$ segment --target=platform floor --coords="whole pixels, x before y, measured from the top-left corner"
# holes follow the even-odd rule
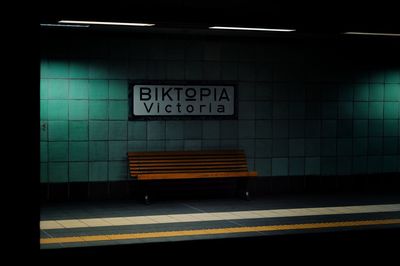
[[[64,248],[130,244],[211,239],[250,237],[289,234],[325,232],[333,232],[364,229],[400,228],[400,195],[392,194],[341,194],[339,195],[276,195],[254,199],[247,201],[238,198],[180,199],[160,199],[149,205],[136,201],[70,202],[45,204],[41,207],[40,220],[40,249],[60,249]]]

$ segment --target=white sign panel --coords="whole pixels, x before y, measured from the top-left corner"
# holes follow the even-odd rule
[[[133,92],[132,103],[134,116],[231,116],[235,114],[235,93],[234,86],[226,85],[228,86],[218,85],[214,86],[210,85],[161,85],[143,84],[143,85],[133,85]]]

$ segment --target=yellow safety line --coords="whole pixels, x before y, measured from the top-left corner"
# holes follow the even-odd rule
[[[335,222],[314,223],[298,224],[276,225],[261,226],[241,227],[220,228],[210,229],[185,230],[175,231],[148,232],[140,233],[119,234],[103,235],[81,236],[46,238],[40,238],[40,244],[67,243],[80,242],[103,241],[115,240],[134,239],[169,237],[185,236],[208,235],[221,234],[255,232],[270,231],[293,230],[313,229],[326,228],[347,227],[358,226],[377,225],[400,224],[400,219],[384,219],[380,220],[349,221]]]

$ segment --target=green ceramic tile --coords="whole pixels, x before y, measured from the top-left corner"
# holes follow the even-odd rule
[[[305,103],[303,102],[292,102],[290,103],[289,104],[289,119],[304,119],[305,117]]]
[[[370,102],[369,105],[369,118],[372,119],[383,119],[383,102]]]
[[[147,122],[143,121],[128,121],[128,139],[131,140],[146,140],[147,138]]]
[[[107,161],[108,159],[108,141],[90,141],[89,144],[89,160],[92,161]]]
[[[273,120],[273,128],[272,130],[273,134],[273,138],[287,138],[288,136],[288,120]]]
[[[366,156],[361,156],[363,157],[353,157],[353,165],[352,169],[353,169],[352,173],[355,174],[366,174],[367,172],[368,167],[367,158]]]
[[[129,152],[142,151],[146,151],[147,149],[147,141],[137,140],[133,140],[135,141],[128,141],[128,150]],[[181,140],[182,144],[182,148],[181,151],[183,148],[183,140]]]
[[[40,121],[40,140],[43,141],[47,141],[48,139],[48,122],[46,121]]]
[[[46,100],[40,100],[40,119],[43,120],[47,120],[48,118],[48,101]]]
[[[48,160],[48,143],[46,142],[40,142],[40,162],[47,162]]]
[[[255,140],[255,151],[254,156],[257,158],[266,158],[271,157],[272,153],[272,144],[271,140],[268,140],[259,139]]]
[[[397,102],[385,102],[384,105],[384,119],[398,119],[399,117],[399,103]]]
[[[399,151],[399,138],[397,137],[385,137],[383,140],[383,151],[385,155],[394,155],[398,153]]]
[[[318,157],[308,157],[306,158],[305,159],[305,174],[308,175],[320,175],[320,158]]]
[[[289,117],[289,103],[287,102],[274,102],[272,103],[273,107],[273,119],[288,119]]]
[[[368,155],[379,155],[383,154],[383,138],[381,137],[369,137],[368,140]]]
[[[300,176],[305,174],[305,159],[303,158],[289,158],[289,175],[292,176]]]
[[[184,150],[188,151],[189,150],[194,150],[196,151],[201,150],[202,145],[202,141],[200,140],[184,140]]]
[[[378,84],[370,84],[369,89],[369,101],[383,101],[384,91],[384,84],[382,84],[376,83]]]
[[[147,150],[150,151],[164,151],[165,149],[165,141],[163,140],[148,140],[147,143]]]
[[[270,102],[255,102],[255,118],[258,119],[271,119],[272,117],[272,103]],[[254,118],[254,116],[250,117],[248,118]],[[254,106],[254,102],[249,104],[253,104]],[[240,109],[240,104],[239,107]]]
[[[110,162],[109,165],[109,171],[108,178],[110,181],[114,181],[125,180],[128,178],[128,170],[127,163],[124,161],[117,161],[113,162]]]
[[[184,139],[184,121],[166,121],[166,139],[171,140],[180,140]]]
[[[89,99],[98,100],[104,100],[109,98],[108,93],[109,93],[108,89],[109,83],[108,85],[108,80],[89,80]]]
[[[237,87],[238,97],[239,101],[254,101],[255,99],[255,83],[251,82],[240,82]]]
[[[88,142],[70,142],[69,145],[69,160],[72,161],[88,161],[89,147]]]
[[[220,141],[217,139],[206,139],[202,141],[202,149],[205,150],[218,150],[220,147]]]
[[[351,175],[352,173],[352,157],[339,157],[337,160],[337,174],[340,175]]]
[[[385,83],[400,83],[400,71],[395,69],[387,69],[385,72]]]
[[[48,98],[51,99],[68,99],[68,80],[66,79],[49,79],[48,82]]]
[[[92,79],[107,79],[108,77],[108,67],[107,60],[103,59],[92,59],[89,64],[89,78]]]
[[[109,140],[127,140],[127,123],[126,121],[120,122],[122,121],[110,121],[109,124]]]
[[[371,119],[370,121],[369,119],[369,131],[368,133],[371,138],[371,136],[373,137],[382,136],[383,134],[383,120],[375,120]]]
[[[335,156],[336,154],[336,152],[337,140],[333,138],[328,138],[324,139],[321,139],[321,156]]]
[[[237,121],[223,120],[224,121],[220,121],[220,138],[223,139],[236,139],[238,135],[238,125]]]
[[[384,83],[385,75],[385,74],[384,70],[380,69],[374,69],[376,70],[371,70],[369,74],[369,82],[372,83]]]
[[[68,101],[66,100],[49,100],[48,103],[48,119],[51,120],[68,120]]]
[[[383,169],[383,157],[381,156],[369,156],[368,159],[368,173],[371,174],[381,173]]]
[[[341,138],[345,137],[345,138],[354,136],[353,135],[353,120],[351,119],[345,119],[341,120],[337,120],[337,137]]]
[[[220,149],[229,150],[237,149],[238,145],[238,143],[237,139],[224,139],[220,140]]]
[[[336,119],[338,115],[338,104],[335,102],[323,102],[321,106],[322,116],[322,118],[327,119]]]
[[[385,84],[385,95],[384,97],[385,101],[400,101],[400,83],[396,83],[398,84]]]
[[[367,136],[368,134],[368,120],[354,120],[353,125],[353,133],[355,137],[360,137]]]
[[[238,118],[241,119],[254,119],[256,115],[256,109],[255,102],[239,102],[238,113]],[[271,115],[271,109],[270,112],[268,116],[270,117]],[[263,108],[262,104],[261,106],[260,104],[259,108]],[[260,117],[263,115],[259,114],[259,118]],[[259,110],[259,113],[263,111]],[[269,108],[271,108],[270,106],[269,104]]]
[[[67,121],[49,121],[48,124],[48,137],[49,141],[61,141],[65,140],[66,142],[69,138],[69,126]]]
[[[242,121],[238,121],[238,137],[241,139],[245,139],[254,138],[255,136],[255,124],[254,120],[240,120]]]
[[[308,138],[317,138],[321,136],[321,120],[306,120],[305,131],[305,137]]]
[[[383,172],[388,173],[398,173],[399,157],[397,156],[384,156],[383,159]]]
[[[314,156],[319,156],[320,154],[320,139],[318,138],[315,138],[311,139],[306,139],[305,142],[305,155],[309,157]]]
[[[289,156],[291,157],[295,157],[304,156],[305,150],[305,143],[304,139],[290,139],[289,142]]]
[[[353,145],[353,139],[349,138],[345,138],[341,139],[338,139],[337,142],[337,155],[340,156],[350,156],[352,155]]]
[[[147,124],[147,139],[150,140],[160,140],[165,139],[165,121],[148,121]]]
[[[368,139],[366,138],[356,138],[354,139],[353,140],[353,155],[367,155],[368,147]]]
[[[273,89],[272,87],[272,83],[256,83],[255,88],[255,100],[260,101],[271,101],[272,99],[272,93]]]
[[[112,161],[112,160],[117,161],[126,161],[127,157],[127,141],[109,141],[109,148],[108,146],[109,154],[109,160]]]
[[[69,99],[88,99],[89,83],[89,81],[87,80],[77,80],[71,79],[69,85]]]
[[[196,121],[184,121],[183,128],[184,138],[187,139],[200,139],[202,136],[202,121],[198,120]]]
[[[68,142],[49,142],[48,145],[48,152],[49,150],[48,157],[49,161],[53,162],[56,161],[68,161]]]
[[[167,140],[165,143],[165,150],[168,151],[180,151],[184,150],[184,140],[182,139],[178,140]],[[129,143],[128,144],[129,146]]]
[[[335,120],[322,120],[321,135],[323,137],[327,137],[331,138],[336,137],[337,121]]]
[[[242,139],[238,141],[238,148],[244,151],[247,158],[254,158],[255,156],[255,141],[252,139]],[[260,152],[264,152],[261,147]],[[271,144],[268,145],[271,146]],[[268,148],[271,149],[271,147]]]
[[[326,176],[333,176],[337,174],[337,164],[336,157],[322,157],[321,160],[321,175]]]
[[[220,133],[220,121],[203,121],[202,130],[202,138],[205,139],[219,139]],[[167,137],[168,139],[168,135],[167,133]],[[168,126],[167,129],[168,131]]]
[[[384,131],[384,136],[393,137],[400,137],[399,132],[399,120],[384,120],[383,127],[384,125],[383,133]]]
[[[289,141],[286,139],[273,139],[272,142],[272,156],[275,157],[288,157],[289,153]]]
[[[127,80],[110,80],[109,83],[109,99],[126,100],[128,99],[128,84]]]
[[[108,121],[89,121],[89,139],[92,140],[108,140]]]
[[[68,182],[68,163],[64,162],[66,163],[52,162],[54,163],[49,163],[48,170],[49,168],[49,182],[52,183],[57,183]]]
[[[354,100],[357,101],[368,101],[369,95],[369,84],[367,83],[357,83],[356,85],[355,83],[354,94]]]
[[[40,61],[40,78],[47,78],[48,76],[48,60],[42,57]]]
[[[47,73],[47,77],[50,78],[68,78],[69,74],[69,69],[68,62],[67,60],[49,59],[48,62]]]
[[[114,101],[109,101],[109,119],[112,120],[128,120],[128,103],[127,101],[117,100],[112,100]]]
[[[40,79],[40,98],[41,100],[48,99],[48,79]]]
[[[339,102],[338,107],[338,118],[341,119],[349,119],[353,118],[353,102]]]
[[[78,78],[85,79],[89,78],[89,62],[86,60],[85,60],[74,59],[70,61],[69,66],[69,78]]]
[[[356,119],[368,119],[368,102],[354,102],[353,117]]]
[[[101,181],[107,181],[108,179],[108,162],[90,162],[89,165],[89,180],[90,182]]]
[[[258,139],[267,138],[271,138],[272,136],[272,121],[270,120],[256,120],[255,123],[255,137]]]
[[[341,101],[353,101],[354,97],[354,85],[352,84],[345,84],[340,88],[339,89],[339,95],[338,99]]]
[[[317,102],[306,102],[306,119],[320,119],[321,117],[321,112],[322,114],[321,107],[321,103]]]
[[[70,163],[69,164],[69,182],[85,182],[89,181],[89,164],[86,162],[72,162]]]
[[[271,159],[255,159],[255,169],[257,172],[259,177],[260,176],[271,176],[272,170],[272,168]]]
[[[48,163],[41,163],[40,166],[40,182],[43,183],[47,183],[49,182],[48,171]]]
[[[88,140],[88,122],[86,121],[70,121],[69,124],[69,140],[73,141],[84,140]]]
[[[89,119],[94,120],[107,120],[108,118],[108,101],[102,100],[93,100],[89,101]]]
[[[272,158],[272,176],[287,176],[288,174],[288,158]]]
[[[72,120],[87,120],[88,118],[88,101],[86,100],[70,100],[69,103],[69,119]]]

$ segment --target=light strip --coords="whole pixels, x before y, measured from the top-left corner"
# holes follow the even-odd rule
[[[343,34],[359,35],[364,35],[381,36],[393,36],[400,37],[400,34],[392,33],[379,33],[363,32],[346,32]]]
[[[88,25],[78,25],[62,24],[40,24],[40,26],[44,26],[57,27],[82,27],[86,28],[91,26]]]
[[[211,26],[213,27],[209,27],[209,29],[218,29],[235,30],[239,30],[256,31],[267,31],[284,32],[291,32],[296,30],[294,29],[281,29],[263,28],[256,28],[238,27],[234,27],[216,26]]]
[[[65,20],[60,20],[59,23],[67,23],[78,24],[82,24],[101,25],[105,25],[124,26],[153,26],[156,24],[142,23],[134,23],[116,22],[111,22],[93,21],[83,21]]]

